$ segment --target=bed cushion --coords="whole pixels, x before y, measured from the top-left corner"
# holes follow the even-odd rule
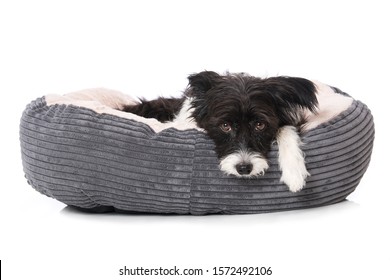
[[[330,120],[304,133],[302,138],[307,170],[311,175],[302,191],[293,193],[280,181],[281,173],[277,162],[278,146],[273,145],[269,154],[269,168],[263,177],[244,179],[226,175],[220,171],[213,143],[205,133],[194,128],[174,127],[119,111],[121,103],[133,102],[132,98],[117,92],[103,90],[97,100],[66,96],[45,96],[30,103],[23,113],[20,125],[20,134],[23,168],[28,182],[34,189],[67,205],[95,212],[119,211],[124,212],[190,214],[198,215],[219,213],[224,214],[242,214],[272,212],[322,206],[343,201],[358,185],[369,164],[374,141],[374,128],[373,117],[365,104],[356,100],[344,111]],[[100,99],[109,100],[103,107]]]

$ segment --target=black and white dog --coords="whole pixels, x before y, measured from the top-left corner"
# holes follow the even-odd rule
[[[203,129],[215,143],[215,150],[220,161],[220,169],[227,174],[242,177],[262,176],[269,166],[267,160],[267,154],[273,141],[277,141],[279,148],[279,165],[282,172],[281,181],[285,183],[293,193],[304,188],[306,179],[309,174],[306,169],[303,153],[300,148],[301,143],[299,132],[311,116],[316,114],[318,102],[316,85],[307,79],[281,76],[280,77],[260,78],[241,73],[220,75],[210,71],[205,71],[189,76],[189,85],[182,98],[161,98],[151,101],[141,100],[140,104],[125,106],[122,110],[148,118],[155,118],[162,122],[168,122],[185,121]]]

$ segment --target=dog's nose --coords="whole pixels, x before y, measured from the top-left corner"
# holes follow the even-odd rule
[[[253,165],[251,164],[245,163],[241,163],[236,166],[237,172],[241,175],[249,175],[251,172],[253,168]]]

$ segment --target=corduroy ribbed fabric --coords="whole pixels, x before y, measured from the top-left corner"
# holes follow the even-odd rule
[[[330,121],[305,133],[302,138],[307,170],[311,175],[302,191],[293,194],[280,180],[281,174],[277,161],[278,146],[273,144],[269,157],[269,167],[264,176],[251,179],[244,179],[225,175],[219,169],[219,164],[214,151],[214,143],[203,133],[194,129],[181,131],[171,128],[155,133],[147,124],[107,114],[99,114],[89,109],[70,105],[47,105],[44,97],[29,103],[22,116],[20,126],[20,136],[23,167],[28,183],[38,191],[68,205],[93,211],[124,211],[148,213],[167,213],[200,215],[217,213],[230,214],[241,214],[270,212],[322,206],[342,201],[356,188],[369,164],[374,138],[374,127],[373,118],[367,106],[355,99],[349,108]]]

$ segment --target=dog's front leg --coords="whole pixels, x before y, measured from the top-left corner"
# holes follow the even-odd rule
[[[304,187],[306,178],[310,175],[306,169],[304,158],[304,155],[300,148],[301,142],[300,138],[295,127],[293,126],[284,126],[279,129],[277,137],[277,141],[279,148],[279,167],[282,172],[281,181],[285,183],[289,188],[290,191],[295,192],[300,191]]]

